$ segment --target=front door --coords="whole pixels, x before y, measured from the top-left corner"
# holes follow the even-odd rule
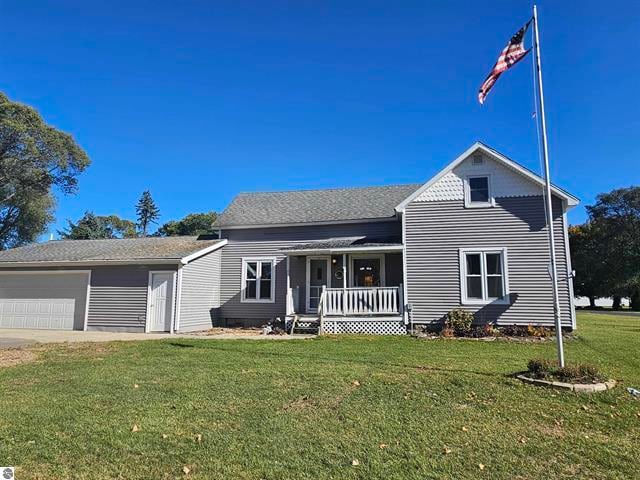
[[[317,313],[319,302],[323,286],[329,287],[330,257],[308,257],[307,262],[307,287],[306,304],[307,312],[312,313]]]
[[[150,279],[150,292],[148,316],[148,331],[153,332],[165,332],[170,331],[171,327],[172,309],[172,303],[174,287],[173,284],[174,276],[174,272],[152,272]]]

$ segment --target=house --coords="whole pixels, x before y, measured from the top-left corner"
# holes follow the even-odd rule
[[[424,184],[239,194],[219,217],[216,226],[220,240],[189,237],[85,241],[57,241],[0,252],[0,326],[25,326],[23,311],[64,309],[55,299],[65,297],[64,310],[74,303],[75,323],[46,320],[38,327],[124,329],[179,331],[207,328],[212,325],[236,326],[261,325],[275,318],[292,320],[295,329],[318,328],[327,333],[357,332],[402,335],[417,325],[438,322],[453,308],[464,308],[474,312],[477,323],[554,325],[549,267],[550,262],[542,178],[482,143],[476,143]],[[579,200],[558,187],[552,187],[552,197],[562,325],[575,329],[575,320],[566,214]],[[53,287],[63,290],[56,298]]]

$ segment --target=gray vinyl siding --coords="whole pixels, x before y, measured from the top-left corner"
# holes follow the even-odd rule
[[[98,266],[92,267],[88,322],[88,330],[135,331],[143,332],[145,327],[149,270],[175,270],[174,266],[158,265],[152,267],[130,265],[132,266]]]
[[[212,327],[217,310],[220,304],[220,291],[221,249],[213,252],[194,260],[182,268],[182,290],[180,304],[180,312],[179,331],[188,331],[205,330]]]
[[[326,225],[222,230],[222,238],[228,239],[228,243],[222,250],[220,317],[225,324],[230,319],[247,324],[258,325],[276,317],[283,317],[286,313],[286,257],[282,254],[281,249],[295,245],[304,244],[310,241],[339,237],[360,236],[382,237],[401,236],[401,223],[393,221]],[[241,303],[242,257],[276,257],[276,286],[274,303]]]
[[[496,198],[495,208],[478,209],[464,208],[463,201],[411,202],[406,209],[406,242],[408,301],[413,307],[412,317],[415,322],[438,322],[451,309],[461,307],[475,312],[477,323],[496,322],[500,324],[553,324],[552,290],[548,270],[550,260],[543,199],[539,197]],[[479,307],[461,305],[459,248],[507,247],[508,268],[511,305],[492,304]],[[561,313],[563,325],[571,328],[572,318],[561,200],[554,198],[554,230],[558,263]]]

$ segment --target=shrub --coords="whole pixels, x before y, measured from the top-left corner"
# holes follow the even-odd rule
[[[441,331],[441,336],[446,338],[450,338],[454,336],[454,330],[451,328],[447,326],[445,326]]]
[[[576,383],[593,383],[603,381],[607,380],[606,379],[596,366],[589,364],[574,364],[572,365],[567,365],[563,368],[558,368],[556,374],[559,379]]]
[[[494,327],[494,326],[490,324],[486,324],[482,327],[484,336],[497,336],[500,334],[499,330]]]
[[[455,309],[447,313],[445,320],[445,328],[451,328],[455,334],[461,336],[465,336],[471,333],[471,329],[474,317],[472,313],[463,309]]]
[[[555,367],[555,363],[550,360],[544,359],[533,359],[528,361],[528,371],[535,378],[547,378]]]
[[[570,365],[566,365],[562,368],[558,367],[557,362],[545,359],[533,359],[528,362],[528,374],[534,378],[541,379],[551,379],[574,383],[591,383],[605,381],[606,377],[600,372],[596,366],[590,364],[580,363]]]

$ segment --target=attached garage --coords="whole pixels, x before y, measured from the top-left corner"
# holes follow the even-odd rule
[[[57,240],[0,251],[0,329],[10,328],[137,332],[166,332],[204,330],[211,328],[219,305],[219,293],[221,249],[227,241],[204,235],[200,236],[81,240]]]
[[[24,328],[47,329],[80,330],[84,328],[87,306],[87,296],[90,275],[88,271],[55,271],[35,272],[0,272],[0,328]]]

